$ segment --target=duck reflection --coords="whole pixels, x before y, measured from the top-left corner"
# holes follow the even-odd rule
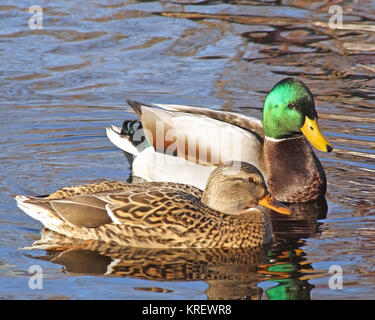
[[[99,275],[125,277],[156,281],[205,281],[209,286],[206,293],[208,299],[260,299],[263,290],[256,285],[263,279],[263,275],[257,273],[259,264],[267,263],[266,253],[270,247],[254,249],[151,249],[114,246],[110,244],[93,241],[85,241],[67,238],[47,229],[42,229],[42,238],[26,249],[39,249],[46,250],[46,256],[34,256],[27,253],[28,257],[45,260],[63,266],[63,272],[75,275]]]
[[[208,299],[310,299],[310,292],[313,286],[308,283],[309,275],[314,274],[314,270],[308,262],[302,249],[303,244],[302,240],[294,241],[280,241],[272,247],[265,247],[257,249],[149,249],[114,246],[110,244],[93,241],[85,241],[68,238],[47,229],[43,229],[41,239],[37,241],[30,247],[23,249],[39,249],[46,250],[46,254],[42,256],[26,255],[34,259],[41,259],[63,266],[63,272],[73,275],[91,275],[135,278],[152,281],[204,281],[209,285],[205,293]],[[151,286],[150,288],[133,288],[139,290],[163,292],[171,292],[165,289],[155,288]],[[259,284],[268,281],[277,284],[264,291]]]
[[[270,300],[310,300],[310,294],[314,286],[309,283],[307,280],[321,276],[323,273],[318,270],[314,270],[310,263],[306,259],[306,255],[302,247],[304,246],[305,242],[301,240],[285,240],[279,241],[278,245],[273,247],[268,253],[269,262],[270,263],[258,266],[258,272],[268,276],[270,282],[276,284],[265,290],[266,298]]]
[[[323,195],[315,199],[305,203],[290,203],[286,204],[290,210],[292,214],[287,216],[285,214],[281,217],[271,211],[270,216],[276,238],[281,239],[298,239],[309,238],[319,233],[319,227],[321,224],[318,220],[326,218],[328,207],[326,199]]]

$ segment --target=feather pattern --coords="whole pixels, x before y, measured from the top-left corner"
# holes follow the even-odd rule
[[[131,160],[133,175],[148,181],[166,181],[190,184],[204,190],[209,175],[216,166],[231,160],[248,162],[260,169],[265,178],[271,194],[277,199],[284,202],[306,202],[316,198],[325,193],[326,189],[326,177],[320,161],[315,155],[310,145],[302,134],[292,138],[276,140],[265,136],[264,130],[260,120],[231,112],[222,111],[190,106],[161,104],[145,104],[134,101],[128,101],[129,105],[134,109],[140,120],[141,126],[138,130],[140,135],[144,135],[151,145],[143,149],[132,150],[134,142],[132,138],[119,128],[113,127],[107,128],[107,135],[114,144],[132,156]]]
[[[150,182],[133,184],[115,181],[109,181],[63,188],[46,197],[33,197],[17,196],[16,200],[19,207],[32,217],[40,221],[49,229],[66,236],[86,240],[95,240],[128,246],[160,248],[171,247],[220,247],[224,248],[255,247],[272,241],[272,227],[267,213],[256,204],[268,194],[262,175],[256,168],[249,164],[232,162],[217,167],[210,177],[207,188],[204,192],[193,186],[176,183],[158,182]],[[235,201],[231,200],[235,189]]]

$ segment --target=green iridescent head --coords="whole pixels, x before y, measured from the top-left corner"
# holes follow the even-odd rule
[[[317,113],[315,108],[314,99],[310,91],[302,81],[294,78],[285,78],[276,84],[269,93],[266,98],[263,111],[263,125],[266,136],[271,138],[278,139],[288,138],[304,134],[307,139],[311,142],[314,147],[321,151],[329,152],[333,149],[322,135],[317,124]]]

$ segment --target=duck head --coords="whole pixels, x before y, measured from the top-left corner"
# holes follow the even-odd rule
[[[269,93],[266,98],[263,111],[263,125],[266,137],[277,139],[289,138],[303,134],[312,145],[319,151],[329,152],[333,150],[332,146],[321,133],[318,124],[318,116],[315,108],[314,99],[310,91],[302,81],[294,78],[285,78],[276,84]]]
[[[229,214],[238,214],[244,210],[258,206],[258,205],[269,208],[279,213],[286,214],[291,214],[288,208],[276,200],[269,194],[263,177],[260,171],[255,167],[249,163],[238,161],[231,161],[220,165],[212,172],[209,178],[204,192],[202,198],[202,202],[211,208],[215,210]]]

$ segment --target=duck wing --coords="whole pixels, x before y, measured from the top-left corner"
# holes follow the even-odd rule
[[[173,200],[174,197],[183,196],[185,203],[192,199],[199,202],[202,194],[202,191],[192,186],[159,182],[149,183],[131,184],[120,182],[109,181],[100,183],[69,187],[61,189],[46,197],[36,197],[16,196],[18,206],[26,213],[35,219],[41,221],[46,227],[57,226],[64,222],[68,222],[73,225],[79,227],[93,228],[112,223],[119,224],[128,223],[134,220],[136,217],[141,218],[145,215],[156,211],[164,206],[170,208],[178,206]],[[113,189],[109,189],[112,184]]]
[[[236,160],[248,162],[258,166],[258,158],[263,145],[263,138],[255,132],[260,132],[262,128],[259,120],[238,115],[232,113],[208,110],[184,106],[177,106],[163,105],[165,108],[147,105],[132,101],[133,102],[129,102],[140,118],[145,135],[147,139],[157,152],[173,156],[177,156],[199,165],[207,166],[218,165],[230,160]],[[257,131],[252,131],[248,128],[244,129],[246,126],[251,127],[250,122]]]

